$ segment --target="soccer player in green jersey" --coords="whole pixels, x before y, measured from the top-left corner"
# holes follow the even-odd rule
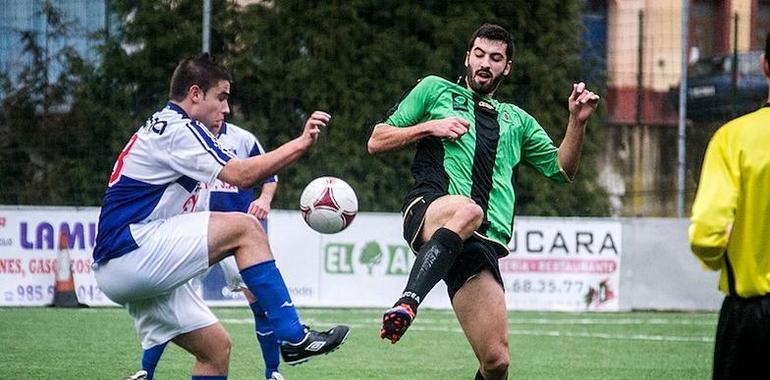
[[[568,183],[576,173],[581,152],[586,122],[597,106],[599,98],[582,83],[574,84],[568,100],[569,117],[564,140],[558,149],[534,118],[515,105],[500,102],[492,97],[503,79],[511,72],[514,46],[509,33],[501,26],[485,24],[475,31],[469,41],[465,57],[466,74],[459,85],[434,76],[425,77],[389,111],[384,121],[374,127],[367,147],[371,154],[398,149],[417,142],[417,149],[411,171],[416,182],[403,203],[404,236],[417,255],[406,286],[395,306],[384,313],[381,337],[395,343],[400,339],[415,317],[419,304],[440,279],[445,280],[455,313],[479,361],[476,379],[507,379],[509,360],[507,317],[503,286],[497,260],[508,254],[507,244],[511,237],[514,212],[513,170],[518,163],[527,164],[549,179]]]

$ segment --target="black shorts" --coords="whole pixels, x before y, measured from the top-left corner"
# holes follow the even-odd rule
[[[496,244],[484,240],[475,234],[464,242],[462,251],[458,254],[453,264],[443,279],[447,286],[448,293],[451,300],[462,286],[470,279],[476,276],[486,269],[491,272],[502,288],[503,283],[497,258],[501,256]],[[416,198],[406,203],[403,212],[403,235],[413,252],[418,252],[423,243],[420,236],[428,206],[443,194],[433,194]]]
[[[770,363],[767,359],[767,354],[770,350],[770,295],[748,298],[742,298],[729,295],[724,300],[721,308],[717,328],[713,364],[713,379],[735,379],[770,378]]]

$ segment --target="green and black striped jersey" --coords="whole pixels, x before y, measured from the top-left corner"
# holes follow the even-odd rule
[[[548,178],[562,183],[569,180],[558,164],[558,149],[543,129],[533,117],[514,105],[500,102],[488,96],[481,96],[464,87],[436,76],[427,76],[420,81],[389,112],[384,123],[396,127],[409,127],[423,122],[451,117],[460,117],[470,122],[469,131],[456,141],[430,136],[419,141],[411,170],[416,183],[405,199],[405,205],[417,197],[438,194],[455,194],[470,197],[485,210],[485,221],[475,233],[480,237],[498,244],[507,252],[507,244],[511,237],[514,215],[514,168],[521,162],[532,167]]]

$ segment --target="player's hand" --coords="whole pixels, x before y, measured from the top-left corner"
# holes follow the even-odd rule
[[[573,89],[568,101],[568,108],[571,116],[576,117],[579,122],[583,123],[589,118],[597,107],[600,97],[596,94],[586,88],[585,83],[581,82],[573,85]]]
[[[314,111],[308,119],[305,124],[303,132],[303,137],[309,138],[311,144],[316,142],[321,132],[321,128],[325,127],[330,121],[331,115],[325,112],[321,111]]]
[[[248,210],[248,213],[253,215],[260,220],[265,220],[271,210],[271,206],[269,202],[261,198],[259,198],[250,203]]]
[[[446,138],[453,141],[458,139],[466,133],[470,124],[468,121],[458,117],[447,117],[449,118],[431,121],[432,135],[442,138]]]

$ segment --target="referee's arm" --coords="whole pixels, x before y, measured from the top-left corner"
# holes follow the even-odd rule
[[[714,136],[707,149],[699,184],[693,207],[689,237],[692,251],[705,266],[713,270],[717,270],[721,268],[724,262],[723,258],[728,243],[737,205],[737,199],[739,191],[739,170],[735,165],[727,139],[727,132],[723,127]]]

